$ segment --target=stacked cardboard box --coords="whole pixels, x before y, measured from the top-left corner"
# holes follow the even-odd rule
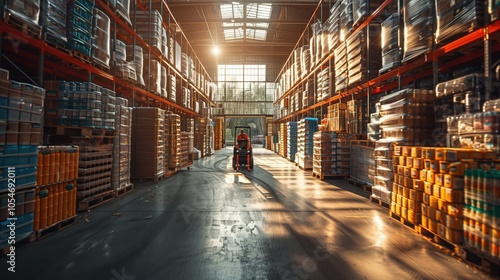
[[[219,150],[223,148],[223,132],[224,126],[223,119],[221,118],[217,118],[215,119],[214,136],[214,148],[215,150]]]
[[[403,9],[404,25],[404,33],[403,58],[402,62],[407,62],[430,50],[434,36],[432,27],[434,23],[433,8],[434,2],[425,0],[404,0],[405,9]]]
[[[324,132],[318,131],[314,133],[313,161],[313,174],[323,178],[327,176],[349,176],[350,172],[350,141],[348,133],[330,132]]]
[[[458,36],[467,34],[472,30],[480,27],[484,22],[485,9],[484,8],[484,1],[468,1],[456,3],[455,1],[440,1],[436,3],[436,43],[444,43],[452,39],[456,39]]]
[[[287,157],[290,161],[294,162],[295,160],[295,156],[297,152],[297,122],[288,122],[287,125],[287,144],[288,142],[287,149]]]
[[[301,169],[305,170],[309,170],[313,168],[313,146],[314,134],[318,129],[318,118],[304,118],[299,121],[297,125],[297,133],[298,141],[297,146],[298,146],[296,155],[298,164]]]
[[[356,33],[348,37],[346,41],[347,55],[347,65],[348,79],[347,81],[349,86],[353,86],[367,81],[376,77],[381,66],[381,61],[380,24],[372,23],[370,25]]]
[[[375,166],[376,166],[374,154],[374,147],[372,142],[366,141],[358,141],[354,140],[356,141],[351,141],[350,154],[350,179],[356,182],[368,185],[369,186],[373,186],[376,172]]]
[[[347,103],[335,103],[337,104],[329,105],[328,108],[328,130],[331,131],[346,131],[346,117]]]
[[[279,147],[278,154],[283,157],[286,157],[287,149],[288,151],[287,144],[287,125],[286,123],[282,123],[280,124],[280,128]]]
[[[399,38],[400,28],[399,30],[400,19],[399,14],[391,14],[381,25],[381,36],[382,46],[381,53],[382,57],[381,68],[378,73],[383,73],[388,71],[396,67],[400,61]]]
[[[132,115],[133,119],[132,126],[132,157],[131,174],[132,178],[159,180],[164,174],[164,162],[165,158],[164,151],[164,131],[165,113],[163,109],[148,107],[143,108],[134,108]]]
[[[364,114],[365,108],[363,100],[351,100],[347,102],[347,108],[345,113],[346,121],[346,129],[348,133],[355,134],[367,134],[365,129],[366,123],[364,120]]]
[[[6,227],[9,223],[8,218],[17,218],[15,233],[16,233],[16,240],[21,240],[30,236],[33,230],[34,192],[37,172],[38,146],[41,142],[42,107],[44,94],[44,89],[28,84],[10,81],[8,71],[0,69],[0,187],[0,248],[7,244],[10,230]],[[14,196],[16,204],[14,214],[7,210],[10,208],[8,201]]]
[[[113,138],[113,156],[112,181],[112,186],[115,191],[119,192],[123,189],[131,187],[130,176],[131,147],[132,129],[132,108],[128,106],[128,100],[123,98],[116,98],[116,116],[115,120],[116,126],[116,137]]]
[[[170,131],[169,133],[170,137],[170,141],[167,143],[169,158],[168,157],[169,162],[168,167],[170,170],[175,170],[180,167],[181,163],[180,155],[181,151],[180,135],[181,131],[181,123],[180,116],[176,114],[169,113],[165,114],[165,115],[169,125]]]

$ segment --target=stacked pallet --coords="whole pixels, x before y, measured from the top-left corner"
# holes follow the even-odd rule
[[[37,169],[37,187],[35,191],[34,220],[34,230],[40,238],[64,225],[71,224],[76,221],[78,164],[79,156],[79,148],[76,146],[41,146],[39,150]]]
[[[113,155],[112,178],[111,182],[116,194],[122,194],[127,191],[131,190],[133,186],[130,181],[130,171],[132,127],[132,108],[128,106],[128,100],[123,98],[116,98],[116,116],[115,120],[116,128],[116,136],[113,140]]]
[[[288,142],[287,149],[287,159],[288,159],[293,162],[295,161],[295,156],[297,152],[297,122],[288,122],[287,125],[287,144]]]
[[[40,8],[40,0],[28,0],[24,1],[2,1],[3,9],[3,15],[2,15],[4,22],[23,29],[23,33],[24,32],[31,36],[35,37],[40,38],[41,34],[41,28],[38,24],[39,20]]]
[[[192,142],[193,135],[191,132],[181,131],[180,134],[180,164],[179,168],[189,167],[192,163],[192,158],[190,157],[189,144],[190,140]]]
[[[138,11],[134,15],[134,9],[131,9],[131,15],[135,20],[135,30],[139,36],[140,36],[152,47],[161,54],[163,50],[162,37],[162,17],[160,13],[155,9],[151,14]],[[166,56],[168,55],[164,54]]]
[[[96,145],[93,140],[89,139],[87,140],[79,140],[79,146],[80,150],[79,155],[78,176],[77,185],[77,196],[78,210],[87,210],[94,207],[115,197],[115,192],[111,185],[111,175],[113,159],[113,144],[104,144]]]
[[[224,127],[223,120],[222,118],[217,118],[215,119],[214,136],[214,148],[215,150],[219,150],[223,148],[223,131]]]
[[[127,63],[127,69],[132,66],[135,71],[136,77],[136,79],[135,79],[140,86],[145,87],[145,83],[143,74],[144,72],[144,59],[143,50],[140,46],[136,45],[126,45],[126,61],[122,61],[122,63]],[[130,72],[133,73],[133,71]],[[133,76],[132,79],[133,81]]]
[[[326,132],[316,131],[313,136],[313,176],[320,178],[322,180],[328,177],[337,176],[348,177],[350,173],[350,141],[348,133],[332,132]]]
[[[381,36],[382,44],[381,53],[382,57],[381,66],[379,73],[384,73],[398,66],[400,60],[399,39],[399,29],[400,19],[399,14],[395,13],[388,17],[381,25]]]
[[[403,56],[402,63],[407,62],[430,50],[432,46],[433,36],[434,38],[433,28],[428,28],[434,25],[433,7],[434,3],[430,1],[420,0],[404,0],[404,5],[405,7],[403,17],[404,15],[404,35]]]
[[[137,67],[137,57],[130,61],[130,55],[127,49],[127,45],[123,41],[117,40],[112,40],[111,44],[114,46],[114,59],[115,71],[114,75],[122,79],[127,82],[132,83],[137,82],[137,75],[136,71]],[[135,52],[134,55],[135,58]]]
[[[380,24],[371,23],[364,29],[348,37],[346,41],[347,57],[348,86],[353,86],[367,81],[376,77],[381,66],[380,37]]]
[[[73,52],[72,54],[85,60],[90,61],[92,46],[92,34],[93,12],[94,6],[93,1],[85,0],[75,0],[68,5],[67,12],[67,49]]]
[[[164,133],[165,113],[162,109],[150,107],[134,108],[132,115],[132,152],[131,177],[134,179],[141,179],[157,181],[163,179],[165,174],[164,169],[165,152]]]
[[[166,120],[168,120],[170,130],[169,132],[170,138],[168,143],[169,159],[168,157],[169,162],[168,167],[171,170],[177,170],[181,165],[180,152],[181,154],[180,132],[181,134],[181,123],[180,116],[176,114],[168,113],[166,116]]]
[[[194,147],[200,151],[201,155],[201,157],[205,157],[207,154],[207,138],[208,128],[207,119],[202,117],[203,118],[195,118],[195,123],[196,121],[194,134],[196,135],[195,140]]]
[[[362,100],[351,100],[347,102],[347,106],[345,114],[346,120],[346,129],[348,133],[355,134],[367,134],[365,129],[366,123],[364,120],[364,108]]]
[[[333,78],[335,74],[330,73],[330,68],[327,67],[319,72],[317,75],[317,102],[322,101],[327,99],[331,96],[331,92],[334,92],[334,90],[331,90],[331,80],[330,76],[331,74]]]
[[[388,204],[390,203],[393,180],[392,158],[393,154],[393,143],[412,145],[419,145],[422,143],[427,143],[432,137],[432,131],[434,127],[433,110],[433,101],[435,97],[433,91],[414,89],[406,89],[385,96],[380,99],[380,112],[381,116],[380,121],[381,139],[376,142],[375,150],[377,175],[372,188],[372,198],[376,199]]]
[[[350,156],[350,179],[356,183],[366,185],[370,187],[374,185],[374,179],[376,172],[375,168],[376,164],[374,156],[374,147],[373,142],[353,140],[351,141]]]
[[[285,123],[281,123],[280,126],[280,132],[279,145],[278,154],[283,157],[286,157],[287,149],[288,151],[287,144],[287,124]]]
[[[51,43],[56,46],[61,48],[65,48],[67,41],[66,32],[67,0],[49,0],[47,1],[41,1],[40,22],[43,29],[44,40]]]
[[[334,51],[335,76],[335,93],[343,90],[347,87],[348,83],[348,64],[347,51],[347,47],[345,42],[340,42],[337,46]]]
[[[297,162],[299,167],[304,170],[309,170],[313,168],[313,154],[314,134],[318,129],[318,118],[304,118],[299,121],[297,125],[297,136],[298,140],[297,147]]]
[[[31,237],[33,229],[34,213],[34,194],[37,170],[38,146],[41,142],[41,118],[44,90],[38,87],[9,80],[9,71],[1,69],[0,74],[0,173],[0,249],[7,245],[10,230],[6,227],[10,223],[9,218],[17,218],[15,232],[16,241]]]
[[[328,128],[326,128],[330,131],[346,131],[346,116],[347,104],[345,103],[336,103],[328,106]]]

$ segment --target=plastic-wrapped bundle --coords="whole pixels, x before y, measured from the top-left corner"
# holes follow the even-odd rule
[[[348,84],[349,86],[368,81],[376,76],[380,67],[381,62],[380,45],[380,25],[372,23],[368,27],[355,34],[354,34],[347,39],[348,79]]]
[[[354,25],[360,24],[362,22],[374,11],[378,8],[383,1],[379,0],[353,0],[353,19]]]
[[[186,53],[182,53],[181,58],[181,71],[182,75],[186,78],[189,78],[189,72],[190,74],[189,67],[189,57]]]
[[[295,161],[295,155],[297,152],[297,122],[288,122],[287,125],[287,144],[288,142],[287,149],[287,157],[291,162]]]
[[[353,16],[354,16],[353,11],[353,0],[347,0],[345,1],[340,1],[344,4],[341,6],[340,23],[340,36],[342,41],[346,38],[351,31],[353,26],[354,19]]]
[[[318,73],[317,81],[317,101],[322,101],[330,97],[330,85],[329,72],[329,68],[325,68],[325,69]]]
[[[173,102],[176,102],[176,76],[174,75],[169,75],[167,79],[167,86],[169,90],[168,89],[169,100]]]
[[[382,57],[382,66],[379,72],[382,73],[387,71],[397,66],[400,60],[399,53],[398,41],[399,35],[399,14],[391,14],[381,25],[381,41],[382,51],[381,49]]]
[[[116,0],[116,5],[115,3],[116,9],[116,10],[127,22],[131,24],[129,11],[130,7],[130,0]]]
[[[76,0],[68,6],[67,13],[67,49],[73,50],[90,57],[91,53],[92,37],[92,32],[91,34],[93,19],[93,4],[87,0]]]
[[[311,23],[311,27],[312,35],[310,39],[310,44],[309,44],[311,60],[310,59],[311,65],[311,66],[315,66],[318,62],[317,58],[318,54],[317,55],[318,50],[322,50],[318,46],[318,41],[317,37],[318,37],[321,31],[321,23],[322,22],[318,21],[312,24]]]
[[[93,28],[93,49],[92,47],[93,58],[92,56],[93,61],[101,65],[109,68],[110,52],[110,19],[105,13],[98,9],[94,9]]]
[[[433,33],[434,31],[432,27],[434,21],[432,4],[433,5],[435,1],[425,0],[405,0],[404,13],[404,35],[403,58],[402,62],[408,61],[428,51],[432,47]]]
[[[158,95],[161,95],[162,91],[161,90],[161,65],[157,60],[153,59],[152,58],[149,62],[149,69],[148,66],[144,67],[144,75],[146,83],[149,83],[149,91]],[[145,54],[144,59],[144,61],[147,66],[148,58]]]
[[[300,79],[302,76],[301,57],[301,56],[303,52],[303,47],[298,47],[298,48],[294,50],[293,55],[294,53],[294,63],[293,65],[295,69],[296,80]]]
[[[130,62],[134,63],[135,67],[136,75],[136,79],[139,84],[143,86],[145,86],[144,78],[143,77],[144,61],[143,50],[140,46],[136,45],[135,46],[131,45],[127,45],[126,48],[126,52],[127,56],[126,60]]]
[[[167,85],[167,71],[166,67],[162,65],[161,68],[161,93],[162,97],[167,98],[168,98]]]
[[[161,39],[162,45],[162,54],[166,57],[168,57],[168,42],[167,31],[162,25],[161,29],[162,35]]]
[[[163,49],[162,42],[162,18],[160,13],[156,10],[150,15],[146,14],[141,11],[136,13],[135,16],[136,26],[135,24],[137,34],[139,34],[150,46],[155,48],[158,52],[162,53]]]
[[[301,54],[300,55],[300,60],[301,70],[302,76],[305,76],[310,70],[310,50],[308,45],[304,45],[306,46],[303,46],[303,50]]]
[[[115,50],[115,57],[114,55],[115,62],[117,62],[119,64],[125,63],[127,60],[127,48],[126,44],[122,41],[118,40],[112,40],[112,44],[114,44]]]
[[[484,23],[484,6],[483,1],[469,0],[461,1],[441,0],[436,2],[437,25],[436,34],[436,42],[441,43],[448,41],[479,27]]]
[[[40,0],[21,0],[23,1],[15,0],[7,0],[5,3],[5,15],[15,16],[20,20],[29,24],[32,25],[38,26],[38,24],[40,13]]]
[[[335,91],[337,92],[342,90],[347,87],[348,77],[348,72],[347,63],[348,65],[346,43],[340,43],[337,47],[334,52],[335,64]]]
[[[485,86],[486,81],[484,75],[480,74],[472,74],[464,76],[458,78],[437,84],[435,92],[437,97],[442,97],[447,95],[451,95],[459,93],[464,93],[469,91],[473,91],[478,93],[479,95],[484,94]]]
[[[330,16],[328,20],[331,21],[330,24],[330,28],[331,32],[330,41],[329,43],[332,47],[333,48],[337,46],[341,40],[340,35],[340,22],[341,10],[344,6],[343,1],[337,1],[333,6],[330,11]]]
[[[46,40],[52,41],[53,40],[58,40],[65,44],[67,42],[66,31],[66,0],[50,0],[46,1],[42,1],[41,13],[40,20],[41,24],[45,31],[48,36],[47,36]]]

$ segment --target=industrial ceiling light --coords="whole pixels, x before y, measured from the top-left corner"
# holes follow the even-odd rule
[[[217,46],[213,46],[212,51],[212,53],[216,56],[218,56],[220,52],[220,50]]]

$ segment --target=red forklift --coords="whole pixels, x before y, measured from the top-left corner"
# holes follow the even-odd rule
[[[235,144],[233,150],[233,154],[232,165],[234,170],[238,171],[240,166],[245,166],[249,171],[253,170],[254,165],[253,152],[251,142],[251,128],[248,126],[235,126]]]

